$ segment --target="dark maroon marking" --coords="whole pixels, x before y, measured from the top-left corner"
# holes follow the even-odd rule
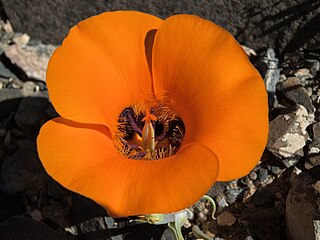
[[[129,123],[134,131],[137,133],[140,133],[138,134],[142,135],[142,131],[137,125],[135,121],[131,115],[129,113],[127,116],[129,120]]]
[[[127,136],[129,136],[134,133],[133,132],[137,133],[141,136],[142,135],[142,131],[140,127],[137,124],[134,117],[134,112],[132,108],[125,108],[120,115],[119,120],[119,122],[125,122],[129,125],[124,127],[127,133]]]

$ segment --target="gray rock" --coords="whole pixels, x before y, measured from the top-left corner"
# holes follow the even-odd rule
[[[111,228],[115,227],[115,222],[113,218],[111,217],[104,217],[104,218],[106,225],[107,228]],[[111,239],[112,240],[122,240],[123,238],[123,234],[119,234],[121,235],[112,236]],[[166,235],[167,234],[163,234],[163,235],[168,237],[164,239],[166,240],[170,240],[169,235],[170,233]]]
[[[309,136],[306,129],[313,121],[313,116],[308,114],[307,110],[302,105],[298,105],[297,109],[287,114],[281,114],[271,121],[269,126],[270,132],[267,146],[268,150],[278,156],[286,158],[292,158],[298,156],[303,156],[302,148],[304,147]]]
[[[218,211],[220,211],[226,207],[228,206],[227,200],[226,200],[225,196],[221,195],[223,196],[220,196],[216,198],[216,202],[218,207]]]
[[[50,120],[54,118],[59,116],[59,115],[54,108],[51,102],[50,102],[48,107],[46,111],[46,120]]]
[[[225,193],[226,200],[228,204],[233,204],[237,199],[240,193],[241,194],[244,190],[241,188],[236,189],[232,188],[228,188],[228,189]]]
[[[164,231],[162,237],[161,235],[161,240],[176,240],[176,238],[172,230],[168,228],[169,229],[167,229]]]
[[[308,149],[308,162],[314,166],[319,166],[320,164],[320,138],[314,138],[314,140],[309,144]]]
[[[24,96],[20,90],[18,89],[1,89],[0,92],[0,103],[6,101],[20,98],[24,97]]]
[[[45,172],[39,159],[36,148],[35,143],[27,140],[21,140],[16,143],[19,147],[17,151],[12,155],[4,159],[1,170],[0,180],[0,186],[1,190],[10,195],[15,195],[27,190],[34,193],[35,196],[37,196],[41,188],[43,188],[46,181],[46,177]]]
[[[297,104],[303,105],[307,110],[310,113],[314,112],[314,108],[312,104],[311,100],[306,90],[301,84],[298,78],[294,77],[289,77],[289,78],[285,80],[281,83],[278,86],[278,90],[288,99]]]
[[[88,232],[88,238],[85,239],[88,240],[105,239],[119,240],[123,239],[123,235],[119,231],[119,235],[110,238],[106,237],[111,234],[108,232],[107,228],[115,228],[114,221],[112,218],[108,216],[104,208],[103,208],[92,200],[85,197],[76,193],[72,193],[71,196],[72,202],[70,210],[70,220],[73,226],[68,228],[68,231],[73,232],[80,235]],[[103,230],[106,229],[106,231],[96,231],[99,230]]]
[[[308,170],[313,168],[315,166],[313,165],[308,161],[307,160],[304,164],[305,169],[307,169]]]
[[[58,201],[58,200],[62,200],[65,196],[62,194],[64,193],[60,184],[59,184],[51,178],[49,178],[47,184],[47,192],[48,196],[49,196],[55,200]]]
[[[320,220],[314,220],[313,223],[314,227],[315,239],[320,239]]]
[[[0,110],[1,108],[0,114],[0,118],[5,117],[9,114],[17,109],[21,101],[24,96],[21,92],[20,89],[0,89]]]
[[[52,45],[46,45],[39,43],[32,45],[21,45],[15,44],[10,46],[5,49],[5,54],[11,61],[11,62],[15,64],[23,70],[29,78],[37,79],[40,80],[45,81],[46,77],[46,71],[49,60],[52,54],[56,47]]]
[[[0,207],[1,205],[0,212],[0,222],[1,222],[10,217],[13,216],[20,214],[23,214],[25,211],[25,209],[22,203],[16,199],[7,195],[1,191],[0,192]]]
[[[314,78],[313,77],[313,75],[311,74],[309,69],[305,68],[303,68],[296,70],[297,71],[293,74],[297,77],[298,77],[301,83],[306,83],[306,80]]]
[[[7,78],[17,78],[17,76],[13,73],[6,67],[5,66],[1,61],[0,64],[0,77]]]
[[[249,236],[244,239],[245,240],[255,240],[250,236]]]
[[[21,92],[22,92],[24,96],[29,96],[34,94],[36,90],[36,86],[38,86],[34,83],[36,82],[30,81],[26,81],[25,83],[24,81],[22,88]]]
[[[49,102],[47,98],[39,97],[25,97],[21,102],[17,111],[15,115],[15,121],[17,125],[20,129],[26,133],[34,133],[39,130],[40,126],[40,121],[44,115],[49,105]]]
[[[247,186],[247,190],[246,188],[242,201],[244,202],[246,202],[250,201],[251,196],[257,191],[257,185],[255,185],[251,179],[247,176],[241,179],[243,180],[241,182]]]
[[[255,194],[253,199],[253,203],[258,206],[264,205],[265,204],[271,201],[274,197],[274,193],[267,189],[259,189]]]
[[[308,160],[310,164],[311,162],[312,166],[320,166],[320,154],[317,155],[309,156]]]
[[[29,218],[21,216],[16,216],[10,218],[4,222],[0,224],[0,240],[55,240],[59,239],[60,240],[75,240],[76,238],[68,234],[64,234],[60,232],[55,231],[46,225],[42,223],[37,222]]]
[[[13,42],[14,43],[20,45],[25,45],[29,42],[30,38],[31,37],[27,34],[19,33],[15,33],[15,34],[12,40]]]
[[[251,171],[253,172],[250,172],[249,176],[251,180],[256,180],[258,176],[256,172],[255,171]]]
[[[303,149],[309,136],[306,129],[313,121],[313,116],[310,116],[307,111],[302,105],[298,105],[296,109],[286,114],[282,114],[278,115],[275,119],[270,122],[269,127],[270,131],[267,146],[268,150],[278,156],[286,158],[291,158],[299,156],[303,156]]]
[[[237,181],[232,181],[228,182],[216,182],[213,187],[209,190],[207,194],[217,200],[218,207],[222,209],[229,204],[230,204],[234,203],[237,199],[238,195],[242,193],[243,189],[238,187],[237,185]]]
[[[8,83],[7,88],[13,88],[22,89],[24,82],[16,78],[12,78],[14,79],[9,79],[9,85]]]
[[[281,169],[280,167],[271,165],[268,165],[267,167],[269,171],[273,173],[274,175],[278,176],[282,173],[283,173],[285,169]]]
[[[0,116],[5,113],[9,111],[16,111],[16,109],[19,105],[21,100],[25,97],[29,97],[48,98],[48,94],[46,90],[40,91],[39,90],[41,89],[37,89],[38,84],[34,82],[30,81],[23,82],[17,79],[3,81],[1,81],[5,79],[1,79],[0,83],[1,83],[8,86],[0,88],[0,107],[1,109]]]
[[[259,171],[258,175],[260,183],[261,182],[262,182],[266,180],[268,176],[268,170],[264,168],[260,168]]]
[[[291,178],[291,187],[288,194],[286,201],[286,209],[285,213],[286,229],[287,236],[289,240],[297,240],[304,239],[308,240],[319,239],[319,227],[316,221],[319,220],[320,215],[318,210],[320,209],[320,195],[313,186],[318,182],[310,175],[306,172],[303,172],[297,175],[297,174],[293,172]]]
[[[310,98],[313,103],[316,102],[316,101],[318,97],[316,94],[312,94],[310,97]]]
[[[310,68],[310,72],[313,76],[317,76],[316,75],[320,68],[320,64],[318,60],[314,59],[306,59],[305,62],[305,68],[306,66],[309,70]]]
[[[313,89],[310,87],[306,86],[305,89],[306,90],[309,97],[311,97],[313,93]]]
[[[320,139],[320,122],[317,122],[312,125],[313,137],[315,140],[316,138]]]
[[[104,208],[99,205],[92,200],[76,193],[72,193],[72,202],[70,212],[70,218],[72,223],[76,225],[98,216],[107,216],[107,214]]]
[[[266,53],[266,55],[262,60],[265,65],[265,71],[263,74],[266,87],[268,94],[268,98],[269,106],[273,107],[277,102],[276,96],[275,94],[276,90],[276,86],[279,81],[280,75],[280,70],[278,67],[279,60],[276,58],[276,54],[272,48],[269,48]]]
[[[210,196],[215,198],[219,196],[223,195],[223,194],[227,187],[227,183],[225,182],[216,182],[208,192],[207,194]]]
[[[269,208],[271,209],[258,209],[254,210],[252,214],[249,217],[249,229],[253,239],[274,240],[278,240],[283,239],[281,235],[282,230],[281,227],[281,215],[273,208]]]
[[[283,159],[283,161],[282,161],[286,167],[286,168],[290,168],[294,166],[299,162],[300,158],[296,157],[296,158]]]

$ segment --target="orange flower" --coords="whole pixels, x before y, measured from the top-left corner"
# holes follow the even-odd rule
[[[258,72],[250,63],[241,47],[228,32],[211,22],[192,15],[176,15],[163,20],[147,14],[131,11],[107,12],[85,20],[73,27],[61,46],[54,53],[48,66],[47,81],[50,97],[57,111],[62,117],[51,120],[42,127],[37,141],[39,156],[47,172],[65,187],[91,198],[104,207],[112,216],[125,216],[156,213],[166,213],[178,211],[195,203],[217,180],[224,181],[244,176],[257,164],[266,145],[268,124],[267,97],[263,82]]]

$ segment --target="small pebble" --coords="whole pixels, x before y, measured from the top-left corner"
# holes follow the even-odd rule
[[[252,171],[249,176],[251,180],[256,180],[257,178],[257,173]]]
[[[231,188],[227,190],[225,194],[226,199],[228,203],[228,204],[232,204],[237,200],[239,193],[240,195],[243,191],[243,189],[239,188],[240,189],[235,189]]]
[[[41,213],[38,209],[34,209],[31,213],[30,211],[30,215],[32,219],[38,222],[41,222],[42,218],[42,214]]]
[[[26,81],[23,85],[22,90],[22,94],[23,92],[24,96],[29,96],[34,92],[35,84],[34,82],[30,81]]]
[[[286,75],[284,74],[280,74],[279,81],[280,82],[281,82],[287,79]]]
[[[312,125],[313,137],[316,138],[320,138],[320,122],[318,122]]]
[[[293,74],[297,77],[302,77],[307,76],[310,72],[310,70],[306,68],[302,68],[300,69],[299,69]]]
[[[318,154],[319,155],[310,156],[308,160],[313,166],[319,166],[320,164],[320,155]]]
[[[222,197],[218,202],[217,200],[217,204],[219,208],[223,209],[228,206],[228,204],[225,198],[226,197]]]
[[[308,170],[313,168],[315,166],[310,163],[311,162],[306,161],[304,165],[304,167]]]
[[[313,77],[313,75],[311,74],[309,69],[305,68],[300,68],[302,69],[298,69],[294,74],[295,76],[299,78],[300,82],[304,84],[304,85],[308,84],[308,83]]]
[[[236,221],[236,217],[231,213],[226,211],[224,212],[217,217],[217,221],[218,225],[223,226],[232,226]]]
[[[26,34],[16,33],[13,39],[13,42],[19,45],[25,45],[29,42],[30,38],[31,37]]]
[[[320,181],[317,181],[314,185],[314,189],[319,193],[320,193]]]
[[[293,159],[284,159],[283,161],[284,165],[288,168],[290,168],[294,166],[299,162],[299,158],[295,158]]]
[[[250,236],[249,236],[244,239],[245,240],[255,240]]]
[[[283,173],[284,169],[283,171],[280,167],[276,166],[268,165],[267,167],[269,171],[271,171],[273,174],[278,176],[279,175],[282,173]]]
[[[294,173],[292,174],[299,175],[300,175],[301,171],[302,172],[299,168],[295,166],[296,167],[294,167],[292,172]]]
[[[199,212],[198,217],[198,219],[201,223],[206,221],[207,219],[207,217],[205,213],[201,212]]]
[[[310,87],[305,87],[307,93],[309,97],[312,96],[313,92],[312,88]]]
[[[313,94],[313,95],[310,96],[311,101],[315,102],[317,100],[318,96]]]
[[[20,89],[20,86],[14,82],[13,81],[11,87],[15,89]]]
[[[264,181],[260,182],[260,184],[263,188],[264,187],[272,183],[275,177],[270,175],[268,175],[266,179]]]
[[[305,63],[305,67],[309,68],[312,75],[315,76],[316,76],[316,75],[320,68],[320,64],[318,60],[314,59],[306,59]]]
[[[258,175],[260,183],[261,182],[262,182],[266,180],[268,176],[268,170],[263,168],[262,167],[259,171]]]

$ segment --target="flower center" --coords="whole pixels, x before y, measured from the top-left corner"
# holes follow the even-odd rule
[[[156,106],[149,109],[137,105],[133,105],[123,110],[120,115],[118,121],[117,131],[114,136],[114,144],[121,154],[122,154],[128,158],[139,160],[141,159],[146,160],[154,160],[169,157],[177,152],[183,140],[185,132],[185,127],[183,121],[168,107],[161,105]]]

